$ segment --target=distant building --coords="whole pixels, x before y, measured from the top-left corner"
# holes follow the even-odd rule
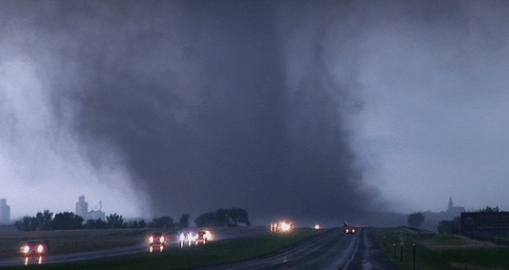
[[[86,215],[87,217],[88,209],[88,204],[85,200],[85,198],[83,195],[78,198],[78,202],[76,204],[76,210],[75,214],[80,216],[85,219]]]
[[[475,236],[481,234],[502,233],[506,234],[509,230],[509,212],[462,212],[461,215],[461,228],[462,234],[470,236]]]
[[[9,207],[6,203],[6,199],[1,199],[0,202],[0,224],[9,224],[10,222],[10,205]]]
[[[86,221],[91,219],[95,220],[100,219],[104,221],[106,220],[105,213],[101,211],[102,209],[102,202],[99,202],[100,209],[98,210],[94,210],[88,211],[88,204],[85,200],[85,196],[80,196],[77,203],[76,204],[76,215],[82,216],[81,217]]]
[[[461,216],[461,213],[466,211],[464,207],[459,206],[455,206],[452,200],[451,196],[446,211],[437,212],[433,212],[429,211],[423,212],[425,219],[423,225],[421,225],[421,228],[433,231],[436,231],[438,225],[440,221],[445,220],[452,220],[456,217]]]
[[[105,219],[106,221],[105,214],[105,213],[100,210],[92,210],[87,213],[87,218],[84,220],[89,220],[91,219],[95,220],[100,219],[104,221]]]
[[[461,213],[466,211],[464,207],[456,206],[454,206],[452,199],[452,197],[451,196],[448,204],[448,208],[446,212],[445,213],[453,217],[453,218],[461,215]]]

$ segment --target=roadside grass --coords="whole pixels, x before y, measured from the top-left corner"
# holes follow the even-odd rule
[[[93,230],[73,230],[51,231],[36,231],[26,232],[14,230],[0,230],[0,258],[19,257],[18,248],[21,242],[33,239],[40,239],[49,242],[49,251],[52,253],[65,253],[87,251],[139,244],[143,242],[148,229],[115,229]]]
[[[423,232],[419,233],[403,228],[376,228],[373,231],[382,250],[399,269],[412,269],[413,246],[415,243],[416,257],[416,269],[421,269],[425,270],[432,269],[509,269],[509,248],[484,241],[474,240],[458,235],[442,235],[430,232]],[[403,247],[403,256],[401,260],[401,247]],[[396,244],[396,252],[394,252],[394,244]]]
[[[49,243],[49,253],[56,254],[91,251],[126,246],[131,246],[139,244],[144,244],[146,240],[145,237],[153,229],[97,229],[41,231],[30,231],[26,232],[13,229],[0,229],[0,258],[10,258],[19,256],[18,248],[23,241],[37,239],[44,240]],[[252,232],[261,233],[268,232],[268,227],[264,226],[256,226],[254,227],[209,228],[208,229],[214,234],[218,233],[223,236],[246,232]],[[177,234],[179,230],[172,228],[163,231],[176,240]],[[195,230],[199,228],[189,228],[186,230]]]
[[[149,269],[153,270],[164,269],[189,269],[241,261],[262,256],[297,243],[327,231],[323,230],[305,229],[303,228],[287,234],[270,234],[257,236],[246,238],[240,238],[217,242],[211,242],[205,245],[193,246],[180,249],[179,248],[169,249],[159,253],[146,253],[138,255],[117,257],[109,259],[104,259],[82,262],[28,266],[40,269],[105,269],[112,270]],[[26,266],[5,267],[5,269],[19,269]]]

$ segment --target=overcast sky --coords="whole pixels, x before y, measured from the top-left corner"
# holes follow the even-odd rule
[[[176,219],[188,212],[192,220],[205,211],[235,207],[245,208],[255,223],[282,216],[304,220],[342,220],[381,210],[404,212],[444,210],[451,195],[456,205],[477,209],[490,205],[509,211],[509,165],[509,76],[509,6],[503,1],[4,1],[0,2],[0,136],[0,197],[7,199],[13,219],[50,208],[53,212],[74,211],[78,196],[84,195],[94,211],[102,200],[103,211],[133,217],[169,215]]]

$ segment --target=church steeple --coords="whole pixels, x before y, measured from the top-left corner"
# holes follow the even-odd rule
[[[452,199],[452,197],[451,195],[448,205],[448,210],[451,210],[454,206]]]

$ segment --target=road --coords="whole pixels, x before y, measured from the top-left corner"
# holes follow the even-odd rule
[[[275,269],[289,269],[293,270],[304,269],[343,270],[357,270],[361,269],[370,270],[376,270],[380,269],[389,270],[397,270],[377,247],[374,237],[369,229],[362,229],[357,234],[349,235],[345,235],[342,229],[338,228],[304,242],[298,245],[278,251],[272,254],[251,260],[237,263],[205,268],[200,268],[200,270],[241,270],[246,269],[253,270],[262,269],[266,270]]]
[[[361,229],[357,234],[351,235],[345,235],[342,229],[337,228],[303,242],[299,244],[256,259],[241,262],[237,263],[205,268],[201,268],[198,270],[225,270],[223,269],[236,270],[246,269],[253,270],[262,269],[266,270],[275,269],[291,269],[295,270],[302,269],[344,270],[356,270],[361,269],[372,270],[382,269],[393,270],[397,269],[389,262],[382,252],[378,249],[373,236],[369,229]],[[113,249],[65,254],[51,255],[44,259],[43,264],[51,263],[74,262],[102,258],[142,253],[147,251],[146,245],[137,245],[139,246],[123,247]],[[0,266],[19,265],[25,264],[22,258],[13,258],[11,259],[5,259],[0,261]],[[249,236],[242,234],[237,234],[220,237],[223,238],[231,238],[244,237]],[[177,244],[171,247],[177,247]]]
[[[82,261],[128,255],[138,254],[147,252],[147,243],[143,243],[133,246],[121,247],[110,249],[93,251],[83,252],[79,252],[64,254],[52,254],[44,258],[43,259],[42,264],[55,263],[61,263]],[[252,236],[262,234],[265,230],[252,230],[254,231],[238,232],[226,234],[226,233],[214,235],[214,240],[219,241],[234,238],[239,238]],[[5,266],[25,265],[24,259],[20,257],[0,259],[0,267]],[[180,246],[175,242],[170,244],[168,248],[177,248]],[[37,264],[37,258],[33,258],[28,264]],[[174,237],[178,237],[175,234]]]

